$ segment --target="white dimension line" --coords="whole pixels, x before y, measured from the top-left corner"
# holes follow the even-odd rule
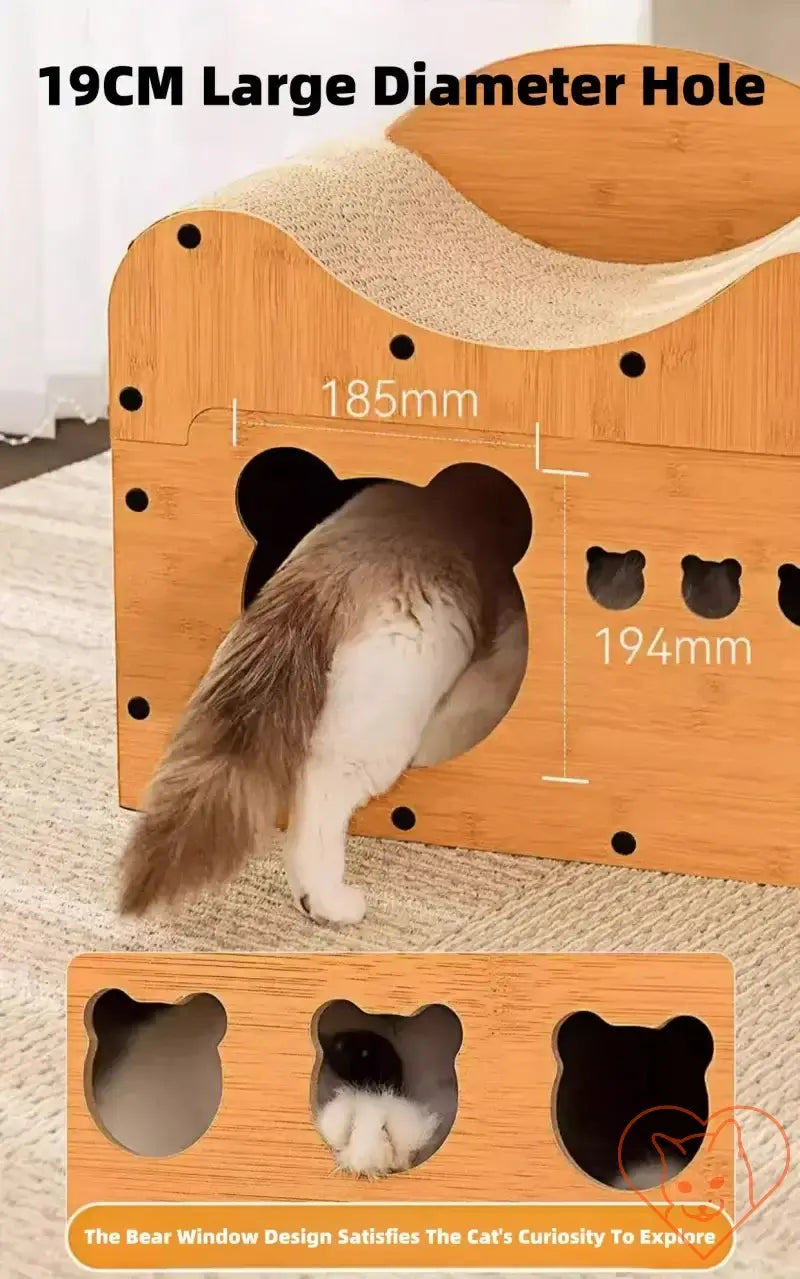
[[[589,784],[589,779],[568,777],[567,772],[568,755],[567,748],[568,706],[567,667],[567,643],[568,637],[567,612],[567,476],[589,477],[589,473],[563,470],[550,470],[540,467],[540,427],[537,421],[535,432],[535,461],[537,471],[543,474],[558,474],[562,476],[562,776],[542,775],[541,781],[574,784]]]
[[[586,471],[558,469],[552,468],[543,468],[540,464],[541,458],[540,435],[540,424],[537,420],[535,424],[535,469],[542,474],[590,478],[590,473]]]
[[[237,398],[233,398],[232,403],[232,444],[235,449],[238,443],[238,402]]]

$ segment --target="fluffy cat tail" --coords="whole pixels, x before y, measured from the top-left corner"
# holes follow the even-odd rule
[[[141,915],[157,904],[169,904],[229,879],[270,835],[280,810],[286,807],[325,699],[330,662],[348,621],[347,590],[335,573],[321,580],[310,575],[303,562],[287,561],[230,631],[191,700],[145,800],[144,807],[122,856],[121,913]]]

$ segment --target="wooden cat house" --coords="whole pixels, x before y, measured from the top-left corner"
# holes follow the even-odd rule
[[[262,1202],[304,1206],[305,1226],[337,1204],[357,1207],[363,1227],[381,1224],[386,1205],[395,1208],[394,1226],[437,1205],[471,1205],[473,1212],[489,1200],[497,1212],[522,1213],[521,1206],[540,1203],[623,1213],[622,1228],[660,1227],[651,1207],[632,1188],[612,1188],[586,1175],[563,1147],[558,1130],[560,1081],[572,1065],[558,1052],[559,1030],[574,1013],[593,1012],[611,1026],[666,1027],[674,1018],[703,1023],[713,1042],[712,1052],[689,1068],[704,1081],[706,1098],[699,1146],[683,1173],[704,1199],[707,1184],[733,1186],[733,1129],[716,1130],[733,1104],[733,972],[728,960],[716,955],[249,955],[91,954],[73,959],[68,976],[68,1204],[70,1247],[85,1265],[159,1269],[166,1254],[86,1248],[85,1229],[123,1227],[144,1219],[136,1205],[193,1205],[187,1216],[193,1226],[202,1219],[200,1206]],[[429,1004],[445,1004],[459,1017],[463,1034],[457,1057],[458,1111],[445,1141],[428,1160],[410,1171],[371,1181],[332,1172],[332,1156],[311,1124],[311,1090],[317,1056],[312,1027],[320,1010],[343,998],[366,1012],[412,1015]],[[89,1083],[97,1042],[92,1011],[97,995],[116,987],[137,1001],[180,1002],[200,992],[214,995],[224,1006],[228,1021],[219,1048],[223,1077],[222,1100],[209,1129],[190,1148],[165,1158],[134,1155],[107,1137],[93,1117]],[[202,1253],[179,1256],[184,1268],[247,1263],[247,1258]],[[343,1266],[347,1258],[305,1254],[304,1266]],[[531,1253],[492,1255],[513,1265],[531,1265]],[[365,1253],[358,1265],[389,1265],[386,1253]],[[607,1065],[609,1077],[626,1075],[614,1047]],[[679,1088],[674,1097],[654,1098],[653,1106],[683,1105]],[[419,1256],[406,1255],[402,1267],[419,1265]],[[683,1203],[693,1197],[682,1182]],[[272,1252],[265,1264],[283,1264]],[[734,1217],[730,1193],[724,1210]],[[713,1258],[718,1263],[730,1241]],[[550,1207],[542,1215],[553,1225]]]
[[[375,143],[339,148],[256,175],[155,224],[130,244],[109,300],[120,801],[137,808],[183,707],[238,610],[310,526],[371,477],[424,483],[453,462],[475,461],[501,469],[522,489],[534,516],[534,537],[518,569],[531,631],[528,672],[514,706],[496,730],[472,751],[437,768],[411,771],[355,818],[355,832],[429,843],[798,885],[800,825],[800,413],[800,256],[799,88],[767,75],[761,104],[642,101],[643,66],[719,80],[719,61],[706,55],[636,45],[575,48],[522,55],[483,69],[514,84],[561,66],[569,75],[625,76],[615,105],[501,104],[502,79],[493,105],[421,106],[402,116]],[[637,551],[642,586],[630,608],[609,609],[588,590],[587,567],[598,547],[605,555]],[[686,564],[732,565],[735,603],[722,617],[699,615],[686,603]]]

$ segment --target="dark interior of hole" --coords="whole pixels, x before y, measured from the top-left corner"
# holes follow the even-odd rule
[[[635,852],[637,845],[636,839],[630,832],[624,831],[617,831],[612,836],[610,841],[613,851],[618,854],[624,856],[630,856]]]
[[[399,1095],[403,1094],[404,1075],[402,1061],[397,1051],[385,1036],[370,1030],[360,1029],[328,1034],[319,1033],[319,1041],[323,1056],[323,1062],[343,1083],[373,1091],[384,1089],[389,1090]]]
[[[555,1124],[564,1149],[582,1171],[603,1185],[628,1189],[620,1164],[631,1184],[641,1189],[653,1188],[683,1170],[698,1152],[710,1108],[705,1076],[714,1051],[712,1034],[701,1020],[687,1016],[675,1017],[660,1028],[611,1025],[592,1012],[583,1011],[566,1018],[556,1034],[556,1048],[562,1067],[556,1088]],[[621,1161],[619,1146],[629,1124],[633,1124],[624,1139]],[[669,1151],[669,1168],[665,1168],[663,1150]]]
[[[638,352],[634,351],[630,351],[625,353],[620,357],[619,366],[625,376],[633,378],[640,377],[645,372],[646,366],[646,359]]]
[[[779,585],[778,594],[778,604],[781,612],[794,626],[800,626],[800,568],[792,563],[785,563],[779,567],[778,572]]]
[[[640,550],[612,551],[599,546],[591,546],[586,553],[586,583],[588,592],[597,603],[608,609],[621,610],[631,608],[639,602],[644,594],[646,558]]]
[[[256,455],[243,468],[237,484],[236,501],[239,518],[256,543],[247,570],[243,591],[243,607],[247,608],[263,586],[307,533],[332,514],[365,487],[384,481],[379,477],[340,480],[328,466],[313,454],[294,448],[274,448]]]
[[[513,568],[520,562],[528,550],[533,534],[533,517],[528,501],[519,486],[503,471],[483,463],[459,462],[444,468],[431,479],[427,488],[446,506],[450,518],[460,518],[463,530],[469,530],[470,540],[480,542]]]
[[[413,810],[405,806],[401,806],[396,808],[392,811],[391,818],[393,825],[398,829],[402,831],[408,831],[413,829],[416,824],[416,816]]]
[[[695,615],[709,619],[721,619],[733,613],[740,603],[742,567],[739,561],[729,557],[720,561],[705,560],[695,555],[686,555],[681,562],[683,576],[681,589],[682,597],[686,605]]]

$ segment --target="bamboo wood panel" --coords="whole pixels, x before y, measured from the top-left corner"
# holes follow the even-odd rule
[[[796,514],[800,464],[790,460],[542,438],[540,467],[589,472],[588,478],[566,478],[536,470],[533,445],[508,436],[494,442],[417,430],[407,439],[391,425],[364,428],[239,414],[237,445],[232,442],[230,413],[211,411],[193,423],[188,445],[116,444],[114,462],[120,793],[123,806],[136,807],[186,701],[240,607],[242,584],[253,545],[235,513],[235,482],[247,460],[269,447],[294,446],[319,455],[339,477],[381,475],[423,484],[455,460],[479,461],[503,469],[525,492],[534,516],[534,540],[518,571],[528,611],[532,642],[527,676],[514,707],[493,734],[471,752],[438,768],[413,770],[356,817],[355,832],[431,843],[800,886],[798,767],[800,629],[784,618],[777,604],[778,565],[800,559]],[[698,618],[682,603],[680,560],[688,553],[715,560],[733,556],[743,564],[742,601],[734,613],[719,622]],[[645,598],[632,610],[612,613],[592,600],[585,585],[585,551],[596,543],[610,550],[642,549],[647,558]],[[666,663],[644,654],[661,626],[673,650],[677,637],[742,638],[750,642],[750,665],[740,646],[736,664]],[[645,639],[640,657],[626,666],[622,649],[608,666],[599,630],[637,626]],[[406,835],[393,827],[390,814],[398,804],[412,808],[418,821]],[[123,496],[130,487],[144,487],[151,503],[142,514],[128,511]],[[632,832],[639,846],[623,859],[609,845],[616,831]],[[126,714],[127,701],[140,695],[150,700],[150,718],[137,722]],[[563,773],[589,784],[560,784],[542,779]]]
[[[479,417],[445,420],[425,405],[415,424],[440,430],[457,426],[459,435],[510,433],[529,439],[536,419],[548,433],[564,437],[788,455],[800,454],[800,364],[795,357],[800,271],[800,254],[767,263],[684,319],[628,341],[579,350],[543,352],[495,348],[449,338],[397,318],[342,286],[294,242],[270,224],[243,214],[195,211],[162,220],[134,242],[117,273],[110,300],[110,408],[112,439],[184,444],[190,423],[204,409],[230,407],[235,397],[240,409],[324,420],[331,409],[323,385],[329,381],[395,379],[396,390],[466,388],[478,394]],[[633,348],[648,361],[644,376],[628,379],[619,370],[619,357]],[[175,233],[188,218],[201,229],[202,242],[194,251],[180,247]],[[397,332],[412,336],[416,350],[410,360],[395,360],[387,348]],[[121,409],[117,395],[126,386],[136,386],[144,397],[136,413]],[[374,422],[352,420],[352,427],[370,433]],[[392,420],[408,436],[410,422],[397,415]]]
[[[763,104],[723,106],[718,99],[700,108],[684,102],[668,106],[661,94],[654,105],[642,106],[642,66],[679,65],[680,75],[707,74],[717,83],[719,58],[701,53],[641,45],[603,45],[525,53],[482,68],[487,75],[507,74],[517,81],[527,73],[548,76],[556,65],[575,75],[626,74],[615,106],[556,106],[549,95],[546,105],[534,108],[520,104],[488,106],[420,106],[401,117],[386,130],[390,139],[421,156],[467,198],[504,225],[540,243],[570,253],[609,261],[658,262],[693,258],[746,244],[800,215],[800,87],[759,71],[766,84]],[[753,70],[735,62],[731,68],[733,78]],[[428,83],[433,84],[437,68],[431,68]]]
[[[588,1007],[613,1023],[659,1026],[674,1015],[689,1014],[703,1019],[715,1039],[715,1052],[707,1076],[712,1114],[733,1104],[733,972],[727,959],[712,955],[310,955],[181,954],[83,955],[71,962],[68,978],[68,1215],[90,1202],[260,1199],[371,1202],[522,1200],[603,1201],[622,1197],[584,1176],[563,1153],[553,1131],[551,1112],[558,1067],[553,1048],[553,1034],[564,1016]],[[315,1061],[310,1025],[317,1009],[335,999],[349,999],[367,1011],[412,1014],[428,1003],[447,1003],[460,1017],[465,1035],[458,1057],[459,1111],[449,1137],[433,1157],[414,1171],[373,1183],[331,1176],[331,1158],[310,1121],[310,1084]],[[85,1101],[85,1071],[91,1044],[85,1018],[91,997],[116,986],[138,1000],[173,1002],[203,991],[215,994],[227,1009],[228,1029],[221,1045],[224,1081],[222,1105],[210,1130],[189,1150],[164,1160],[132,1155],[106,1138],[94,1123]],[[731,1185],[732,1147],[719,1141],[713,1151],[701,1150],[694,1168],[702,1175],[724,1175]]]

